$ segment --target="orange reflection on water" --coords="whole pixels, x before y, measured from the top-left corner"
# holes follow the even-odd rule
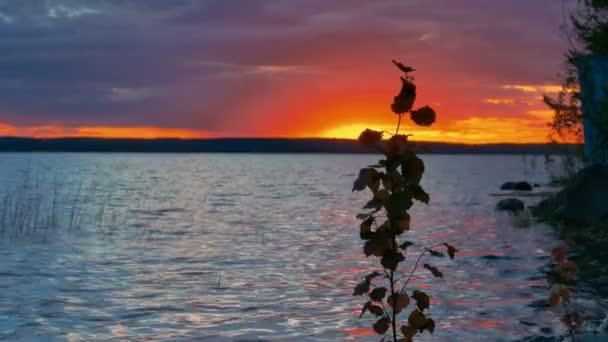
[[[350,336],[363,336],[374,335],[375,333],[372,329],[364,328],[350,328],[343,330]]]

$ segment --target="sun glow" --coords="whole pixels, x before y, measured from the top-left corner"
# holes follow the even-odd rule
[[[440,126],[429,128],[414,127],[409,124],[402,125],[401,134],[412,134],[412,141],[438,141],[450,143],[479,144],[492,143],[502,143],[509,140],[519,143],[543,143],[547,142],[548,127],[545,120],[535,117],[530,119],[518,118],[483,117],[472,117],[465,119],[452,121]],[[375,125],[356,124],[339,126],[326,130],[319,135],[324,138],[335,138],[356,139],[362,131],[368,128],[379,131],[385,131],[385,137],[395,132],[395,125]]]

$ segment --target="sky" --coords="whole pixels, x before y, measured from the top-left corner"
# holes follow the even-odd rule
[[[540,99],[559,90],[559,74],[568,45],[559,28],[574,0],[175,0],[0,0],[0,135],[44,137],[73,136],[150,138],[163,137],[313,137],[356,138],[364,128],[394,130],[397,118],[389,106],[400,88],[399,72],[391,63],[392,58],[416,67],[417,107],[431,105],[438,113],[437,123],[429,128],[416,127],[409,121],[402,130],[414,135],[414,139],[468,143],[516,142],[546,142],[551,114]]]

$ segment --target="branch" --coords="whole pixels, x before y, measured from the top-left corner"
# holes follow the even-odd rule
[[[414,266],[407,279],[404,283],[399,293],[401,294],[406,291],[405,290],[407,285],[408,284],[419,265],[419,263],[424,255],[430,251],[430,250],[440,246],[444,245],[444,243],[440,243],[429,247],[425,248],[425,251],[421,253],[418,257]]]

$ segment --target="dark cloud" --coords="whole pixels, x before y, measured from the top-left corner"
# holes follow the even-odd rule
[[[465,92],[484,91],[506,84],[538,84],[552,82],[560,64],[565,44],[558,31],[562,18],[561,3],[554,0],[512,0],[508,1],[462,0],[327,1],[323,0],[71,0],[0,0],[0,121],[20,125],[55,123],[70,125],[137,125],[183,127],[212,131],[246,130],[266,120],[270,126],[277,121],[273,113],[292,110],[289,101],[311,103],[347,93],[378,91],[368,82],[358,86],[357,79],[380,79],[373,67],[398,55],[425,69],[425,80],[446,91],[463,92],[463,80],[475,83]],[[464,93],[453,101],[454,105],[471,105],[472,100]]]

